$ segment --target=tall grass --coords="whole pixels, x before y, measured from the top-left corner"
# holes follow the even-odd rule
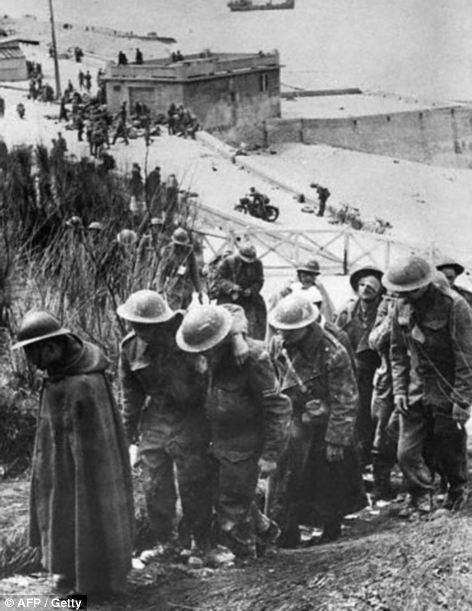
[[[161,247],[167,244],[176,225],[192,230],[195,218],[188,193],[179,191],[178,185],[162,186],[159,197],[146,202],[146,212],[141,219],[133,218],[128,208],[130,200],[126,178],[116,173],[106,173],[87,158],[79,160],[49,153],[42,145],[35,148],[25,146],[13,149],[1,160],[3,180],[0,184],[0,317],[9,338],[14,337],[23,316],[29,309],[45,309],[57,316],[65,326],[101,346],[115,365],[120,340],[126,331],[123,321],[116,316],[116,308],[133,291],[153,286]],[[0,352],[3,356],[5,385],[7,389],[13,379],[12,393],[19,387],[34,393],[34,379],[20,351],[10,351],[8,338]],[[155,214],[156,201],[166,217],[160,232],[151,239],[148,220]],[[137,243],[129,245],[120,244],[115,237],[124,228],[133,228],[138,236]],[[13,413],[11,399],[0,396],[0,411]],[[101,222],[103,229],[98,235],[86,230],[91,221]],[[67,221],[76,215],[83,223],[72,226]],[[0,462],[12,458],[4,455],[0,447]]]

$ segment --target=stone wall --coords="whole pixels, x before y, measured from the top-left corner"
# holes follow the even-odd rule
[[[272,119],[267,122],[266,142],[269,144],[285,142],[302,142],[306,144],[321,144],[430,164],[457,167],[472,167],[472,108],[458,106],[415,111],[348,118],[322,119],[296,119],[290,120]]]

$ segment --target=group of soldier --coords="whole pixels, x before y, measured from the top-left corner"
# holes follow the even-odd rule
[[[167,556],[186,547],[203,562],[216,560],[220,551],[229,549],[237,559],[250,560],[277,546],[296,547],[302,544],[301,525],[321,527],[321,536],[311,538],[305,545],[330,542],[340,537],[343,517],[367,506],[362,471],[373,465],[372,501],[390,500],[396,495],[390,478],[394,464],[399,463],[408,493],[401,508],[403,516],[429,514],[437,505],[437,489],[442,487],[444,509],[459,512],[467,500],[466,424],[472,401],[472,310],[454,280],[464,269],[458,262],[445,260],[435,270],[424,258],[412,255],[391,265],[385,273],[371,265],[353,270],[349,279],[355,295],[337,314],[320,277],[320,265],[312,259],[297,267],[297,277],[266,302],[260,294],[264,281],[263,266],[252,243],[243,242],[216,262],[207,282],[208,301],[202,287],[190,237],[183,228],[177,228],[168,247],[166,270],[161,277],[182,279],[182,283],[159,282],[155,290],[143,289],[133,292],[117,307],[117,315],[130,326],[121,344],[119,369],[121,417],[117,412],[106,376],[107,361],[99,349],[84,341],[46,312],[29,312],[21,324],[16,347],[23,347],[29,360],[46,371],[33,467],[31,516],[33,543],[41,546],[46,567],[78,592],[122,591],[131,556],[133,515],[128,451],[140,466],[155,555]],[[195,289],[201,303],[190,304]]]

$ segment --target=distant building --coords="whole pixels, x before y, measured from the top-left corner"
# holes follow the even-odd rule
[[[278,52],[251,54],[212,53],[208,52],[185,56],[184,60],[158,59],[145,61],[140,65],[134,64],[120,65],[113,63],[108,64],[104,80],[106,86],[107,104],[112,112],[117,112],[122,102],[126,101],[131,109],[136,102],[145,103],[151,110],[153,117],[161,113],[166,114],[171,103],[182,105],[194,114],[204,129],[227,131],[235,129],[240,135],[260,124],[266,119],[280,116],[280,65]]]
[[[27,67],[26,58],[20,46],[19,42],[15,41],[0,41],[0,81],[21,81],[27,79]]]

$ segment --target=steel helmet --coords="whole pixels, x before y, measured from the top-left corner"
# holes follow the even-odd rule
[[[368,266],[363,266],[356,269],[351,273],[349,281],[354,291],[357,291],[358,284],[362,277],[373,275],[375,277],[382,283],[383,271],[376,267],[366,265]]]
[[[124,304],[121,304],[117,309],[117,314],[121,317],[133,323],[152,324],[165,322],[169,320],[174,316],[174,312],[171,310],[166,302],[157,292],[146,289],[142,289],[130,295]]]
[[[66,226],[71,227],[82,227],[83,223],[81,218],[77,216],[72,216],[65,222]]]
[[[190,239],[188,233],[185,229],[181,228],[178,228],[173,232],[172,237],[172,243],[175,244],[184,246],[188,246],[190,243]]]
[[[176,337],[177,344],[181,350],[188,352],[197,353],[211,349],[222,341],[228,334],[232,326],[232,319],[231,315],[223,306],[217,305],[205,305],[192,308],[185,316],[177,332]]]
[[[390,266],[383,279],[384,286],[389,290],[397,293],[413,291],[426,286],[432,282],[434,278],[433,267],[424,259],[415,255],[411,255],[397,261]]]
[[[313,259],[311,259],[301,264],[297,267],[297,274],[298,272],[302,272],[309,273],[315,275],[319,275],[320,273],[320,266],[317,260]]]
[[[163,224],[164,223],[164,219],[161,217],[152,217],[150,220],[151,227],[152,226],[159,226]]]
[[[122,229],[117,235],[117,241],[119,244],[132,246],[136,243],[137,239],[137,235],[135,231],[128,229]]]
[[[441,259],[439,263],[435,266],[437,270],[441,271],[445,268],[452,268],[455,272],[457,276],[463,273],[465,269],[462,265],[453,259],[445,257],[446,258]]]
[[[272,311],[268,315],[268,321],[270,325],[276,329],[283,330],[299,329],[309,325],[318,319],[319,315],[319,310],[302,291],[298,291],[289,295],[282,299]]]
[[[252,243],[247,242],[238,247],[238,254],[240,258],[244,261],[248,263],[252,263],[256,260],[257,256],[256,247]]]
[[[56,317],[45,311],[30,311],[24,316],[17,334],[17,341],[11,348],[16,349],[55,337],[71,334],[70,330],[61,326],[60,322]]]
[[[89,230],[94,230],[101,231],[103,228],[103,224],[99,222],[95,221],[94,221],[90,223],[87,228]]]

